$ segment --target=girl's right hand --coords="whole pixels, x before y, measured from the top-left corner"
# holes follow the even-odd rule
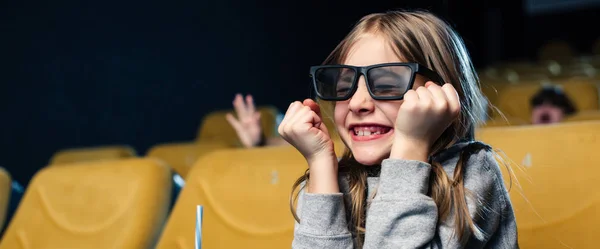
[[[315,162],[319,161],[335,159],[337,161],[334,150],[333,142],[325,125],[323,124],[318,104],[311,99],[307,99],[302,102],[297,101],[293,102],[289,107],[278,129],[279,134],[289,143],[295,147],[306,159],[310,165]]]
[[[312,99],[307,99],[302,102],[297,101],[292,103],[288,109],[278,129],[279,134],[289,143],[295,147],[306,159],[308,163],[310,172],[310,181],[308,181],[307,190],[310,193],[324,194],[339,193],[338,174],[338,165],[333,142],[325,125],[323,124],[319,106]]]

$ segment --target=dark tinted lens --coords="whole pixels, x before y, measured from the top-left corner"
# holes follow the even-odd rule
[[[383,67],[371,68],[367,73],[369,87],[374,95],[380,97],[400,97],[404,95],[408,89],[412,79],[411,78],[413,74],[411,68],[407,66],[387,66]]]
[[[356,77],[356,73],[353,69],[349,68],[320,68],[315,73],[316,89],[318,93],[322,96],[326,98],[343,98],[347,96],[351,90]]]

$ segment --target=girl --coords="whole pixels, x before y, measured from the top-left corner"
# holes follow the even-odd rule
[[[317,95],[321,100],[334,101],[333,121],[340,136],[349,150],[338,163],[328,129],[323,124],[323,116],[317,103],[309,99],[291,104],[278,130],[282,137],[299,150],[308,162],[309,170],[296,183],[293,190],[300,189],[297,209],[291,208],[297,221],[292,248],[517,248],[516,223],[507,191],[503,183],[499,167],[489,146],[472,140],[474,127],[480,123],[480,114],[485,106],[476,75],[463,42],[450,26],[432,14],[425,12],[390,12],[365,16],[334,50],[322,66],[311,67],[311,75]]]

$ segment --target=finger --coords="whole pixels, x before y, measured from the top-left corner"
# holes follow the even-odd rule
[[[253,97],[253,96],[249,94],[249,95],[246,96],[246,106],[248,114],[252,114],[256,111],[254,102]]]
[[[303,105],[307,106],[319,116],[321,116],[320,106],[313,100],[311,99],[306,99],[303,101]]]
[[[425,104],[432,104],[433,102],[433,97],[430,91],[426,88],[421,86],[422,87],[418,87],[416,91],[418,95],[419,99],[419,102]]]
[[[240,93],[236,93],[232,102],[232,103],[236,101],[237,99],[241,97],[241,94]]]
[[[310,111],[310,108],[299,103],[299,104],[293,116],[291,116],[289,122],[291,127],[292,126],[302,123],[306,123],[305,118],[306,120],[305,116],[308,115],[308,111]]]
[[[311,114],[313,125],[313,127],[319,130],[329,136],[329,133],[327,128],[322,121],[322,119],[316,112],[312,111],[311,110],[310,116]]]
[[[320,115],[316,112],[312,110],[312,107],[309,113],[310,116],[308,120],[318,127],[319,126],[322,124],[322,119]],[[317,107],[318,109],[318,104]]]
[[[293,126],[296,127],[293,132],[296,132],[301,131],[299,132],[310,130],[311,127],[320,126],[321,120],[319,116],[307,106],[303,106],[298,112],[296,116],[291,122],[293,122]]]
[[[261,113],[259,112],[257,112],[253,114],[254,118],[252,121],[254,126],[256,124],[258,131],[259,129],[262,134],[263,130],[262,123],[260,117],[261,119]]]
[[[460,111],[460,100],[457,92],[453,86],[452,85],[452,84],[447,83],[442,86],[442,90],[445,94],[448,101],[449,106],[452,111],[456,112]]]
[[[290,110],[294,104],[294,102],[292,102],[288,107],[285,113],[284,114],[283,118],[277,128],[277,130],[280,135],[284,135],[285,127],[286,129],[288,121],[290,115],[291,117]]]
[[[305,99],[302,104],[310,108],[311,112],[315,113],[313,114],[318,118],[313,118],[312,122],[315,127],[320,128],[320,127],[322,123],[322,119],[321,115],[320,106],[314,100],[310,99]]]
[[[239,118],[241,119],[246,116],[246,108],[244,103],[243,98],[241,94],[237,94],[233,102],[234,109],[238,117]]]
[[[233,128],[237,131],[239,131],[243,129],[243,128],[241,124],[231,113],[227,113],[226,115],[226,119]]]
[[[426,84],[426,87],[430,92],[432,96],[434,101],[436,104],[441,106],[442,104],[445,108],[448,104],[448,100],[445,93],[440,86],[439,86],[435,84]]]
[[[408,91],[404,94],[404,102],[403,104],[408,103],[415,104],[413,103],[418,103],[419,99],[419,97],[415,90],[412,90],[412,89]]]
[[[284,132],[289,128],[292,123],[292,121],[295,117],[297,113],[297,111],[302,105],[300,102],[296,101],[290,104],[278,129],[280,133]]]
[[[288,118],[288,119],[294,116],[295,116],[299,109],[303,107],[303,105],[298,101],[296,101],[292,103],[288,109],[284,117],[284,119]]]
[[[261,118],[261,113],[260,112],[256,112],[255,114],[254,112],[254,119],[256,120],[260,120]]]

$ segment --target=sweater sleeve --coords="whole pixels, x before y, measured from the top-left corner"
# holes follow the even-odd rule
[[[295,223],[294,236],[292,248],[297,249],[312,249],[319,248],[342,249],[354,249],[352,236],[347,227],[346,215],[342,193],[330,194],[316,194],[306,193],[302,189],[298,201],[298,206],[297,210],[300,221]]]
[[[498,166],[490,152],[482,150],[470,158],[465,166],[465,171],[463,176],[465,187],[468,193],[466,199],[470,215],[477,227],[477,232],[469,237],[466,245],[461,245],[456,237],[456,232],[454,228],[454,216],[448,217],[445,221],[438,223],[438,211],[434,200],[428,196],[431,166],[425,162],[393,159],[383,160],[379,188],[367,212],[365,242],[364,249],[383,248],[499,248],[517,248],[516,229],[514,217]]]
[[[375,197],[371,203],[367,212],[364,248],[422,248],[428,245],[433,239],[435,235],[438,214],[434,200],[427,196],[431,165],[418,161],[387,159],[382,162],[379,186]]]

